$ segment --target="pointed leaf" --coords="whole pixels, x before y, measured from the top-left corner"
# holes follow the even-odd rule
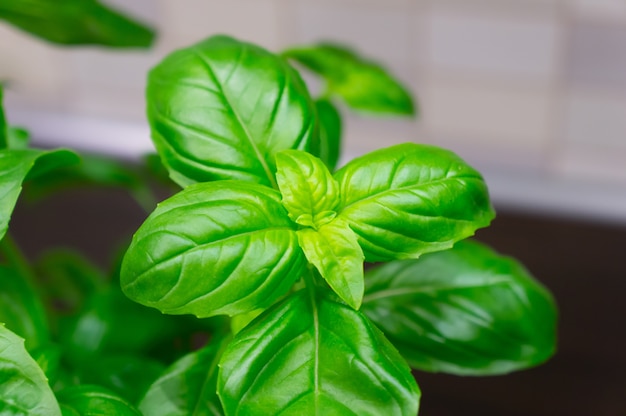
[[[7,230],[10,218],[22,188],[22,184],[25,179],[35,177],[57,167],[69,164],[75,163],[79,160],[74,153],[66,150],[45,151],[37,150],[0,150],[0,239],[2,239]]]
[[[263,415],[417,415],[420,392],[408,367],[393,347],[365,316],[349,307],[333,301],[326,295],[309,296],[308,292],[300,291],[270,309],[237,335],[221,357],[218,390],[226,415],[258,414]]]
[[[319,227],[333,219],[335,215],[335,210],[339,202],[338,185],[322,161],[306,152],[295,150],[285,150],[276,155],[277,172],[276,177],[282,197],[282,203],[287,210],[292,221],[304,226],[313,227]]]
[[[151,386],[139,404],[139,408],[145,415],[158,416],[220,416],[224,414],[217,393],[218,362],[224,349],[230,340],[225,339],[210,344],[202,349],[188,354],[171,365]]]
[[[43,305],[34,289],[19,273],[7,267],[0,265],[0,323],[5,323],[10,330],[26,340],[26,347],[30,351],[45,344],[49,341],[50,333]]]
[[[257,46],[224,36],[214,36],[188,48],[180,50],[170,55],[150,72],[147,91],[148,115],[156,147],[173,180],[183,187],[193,183],[222,179],[238,179],[275,187],[274,153],[286,149],[308,150],[315,125],[315,110],[306,88],[300,77],[284,60]]]
[[[304,268],[304,257],[298,243],[294,226],[280,202],[278,193],[264,186],[240,181],[221,181],[193,185],[160,204],[136,233],[122,263],[121,282],[124,291],[131,299],[170,314],[190,313],[202,317],[224,314],[233,315],[268,306],[287,292]]]
[[[556,308],[551,295],[543,286],[532,278],[522,265],[513,259],[499,255],[477,242],[461,241],[450,250],[426,255],[418,260],[391,262],[368,272],[366,278],[367,287],[362,310],[377,324],[413,367],[423,370],[464,375],[481,375],[500,374],[537,365],[551,356],[555,352]]]
[[[61,414],[58,404],[43,372],[32,357],[28,354],[24,346],[24,340],[0,324],[0,414],[8,416],[16,415],[45,416],[57,416]]]
[[[315,146],[317,149],[314,153],[323,161],[331,172],[334,171],[338,162],[341,150],[342,124],[340,114],[330,100],[320,99],[315,102],[319,124],[319,139]]]
[[[338,296],[355,309],[359,309],[363,297],[364,289],[363,264],[364,257],[361,249],[354,234],[346,223],[338,219],[323,226],[318,230],[304,229],[298,231],[298,239],[308,261],[314,265]]]
[[[154,36],[154,31],[148,27],[125,16],[105,6],[94,0],[64,0],[60,2],[52,0],[1,0],[0,5],[0,18],[34,35],[51,42],[70,45],[95,44],[118,47],[147,47],[152,43]]]
[[[109,390],[96,385],[83,385],[69,387],[56,394],[64,416],[100,415],[133,416],[141,416],[141,413],[130,403]]]
[[[293,59],[307,68],[323,77],[327,82],[328,91],[341,97],[353,109],[377,113],[386,113],[410,115],[415,113],[413,101],[410,94],[404,86],[379,64],[360,56],[354,51],[340,45],[325,43],[287,50],[284,54],[287,58]]]
[[[490,204],[487,188],[480,174],[452,152],[432,146],[406,143],[376,151],[353,160],[334,175],[340,185],[341,203],[337,217],[346,220],[357,235],[367,261],[387,261],[393,259],[416,258],[425,253],[449,248],[457,241],[472,235],[476,229],[487,226],[495,214]]]

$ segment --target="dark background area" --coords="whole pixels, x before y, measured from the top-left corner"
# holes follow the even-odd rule
[[[415,373],[423,394],[420,416],[483,415],[492,416],[626,416],[626,285],[626,225],[614,225],[515,212],[501,209],[491,227],[478,231],[477,238],[495,248],[501,253],[516,257],[554,294],[560,310],[559,349],[555,357],[543,366],[509,375],[483,378],[450,376],[438,374]],[[94,262],[108,268],[147,214],[121,190],[89,188],[78,191],[64,191],[35,204],[21,201],[11,221],[11,230],[17,241],[32,258],[47,247],[66,246],[78,248]]]

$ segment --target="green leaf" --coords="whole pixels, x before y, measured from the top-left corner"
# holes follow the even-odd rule
[[[279,193],[264,186],[240,181],[220,181],[193,185],[161,203],[138,230],[123,260],[121,272],[121,285],[126,295],[135,301],[170,314],[194,314],[200,318],[221,314],[233,315],[267,307],[287,292],[304,268],[304,257],[298,245],[295,227],[281,204]]]
[[[139,404],[139,408],[145,415],[158,416],[220,416],[224,414],[217,393],[218,362],[223,350],[231,339],[225,339],[217,342],[213,342],[200,350],[188,354],[181,358],[169,367],[151,386]]]
[[[365,316],[349,307],[333,301],[326,295],[311,296],[305,291],[300,291],[274,306],[237,334],[222,356],[218,384],[218,392],[227,415],[373,415],[416,415],[420,393],[409,368],[395,349]]]
[[[355,235],[346,223],[340,220],[335,220],[316,230],[310,228],[297,231],[300,244],[308,261],[314,265],[337,295],[353,308],[358,310],[362,301],[364,290],[363,261],[364,257]]]
[[[346,165],[334,175],[340,186],[341,204],[337,217],[346,220],[357,235],[367,261],[385,261],[396,259],[416,258],[425,253],[449,248],[457,241],[472,235],[476,229],[487,226],[494,217],[494,212],[490,204],[487,188],[480,174],[452,152],[432,146],[407,143],[376,151],[356,159]]]
[[[55,416],[61,414],[57,402],[44,374],[33,358],[29,355],[24,347],[24,340],[6,328],[0,322],[0,384],[1,388],[0,399],[0,414],[8,416],[20,416],[24,415],[35,416]]]
[[[38,150],[6,150],[0,150],[0,240],[4,236],[8,228],[9,220],[22,188],[22,184],[24,180],[35,177],[61,166],[78,162],[77,156],[72,152],[65,150],[44,151]]]
[[[54,43],[73,45],[96,44],[117,47],[149,47],[154,39],[154,31],[150,28],[123,15],[101,4],[95,0],[0,0],[0,18],[33,35]]]
[[[147,86],[148,115],[154,143],[173,180],[183,187],[193,183],[224,179],[238,179],[276,187],[274,157],[276,152],[286,149],[308,150],[316,122],[314,105],[301,78],[284,60],[257,46],[224,36],[214,36],[190,47],[171,54],[150,72]]]
[[[37,363],[44,373],[48,380],[49,385],[54,388],[55,384],[58,380],[62,372],[61,365],[61,359],[62,351],[59,345],[49,343],[40,347],[39,347],[31,352],[31,356]]]
[[[164,316],[156,311],[141,306],[129,300],[123,295],[118,287],[111,287],[106,290],[96,292],[89,298],[80,312],[60,321],[59,326],[59,337],[68,356],[68,360],[78,366],[82,366],[102,354],[107,352],[126,353],[130,354],[147,350],[156,344],[163,343],[177,331],[177,324],[172,317]]]
[[[108,389],[122,397],[131,403],[137,403],[151,385],[165,369],[164,365],[157,361],[144,357],[132,355],[101,355],[98,359],[87,362],[79,369],[80,378],[82,383],[99,385]]]
[[[461,241],[450,250],[426,255],[418,260],[392,262],[369,271],[366,276],[366,291],[362,311],[377,324],[413,367],[421,370],[466,375],[483,375],[500,374],[537,365],[547,359],[554,353],[556,345],[556,307],[551,295],[541,284],[534,280],[523,266],[512,258],[501,256],[477,242]]]
[[[110,415],[123,416],[141,416],[141,413],[130,403],[109,390],[99,386],[92,385],[70,386],[57,394],[63,416],[106,416]]]
[[[338,185],[322,161],[306,152],[295,150],[285,150],[276,155],[277,172],[276,177],[282,197],[282,203],[285,207],[292,221],[304,226],[317,228],[332,220],[336,215],[335,210],[339,203]]]
[[[30,142],[30,135],[28,131],[20,127],[16,127],[8,126],[6,140],[7,138],[7,147],[10,149],[22,150],[27,149]]]
[[[340,45],[324,43],[318,45],[289,49],[283,55],[296,61],[325,79],[327,83],[328,92],[339,96],[353,109],[369,112],[411,115],[416,113],[411,95],[403,85],[378,63],[360,56],[354,51]]]
[[[0,265],[0,323],[6,324],[9,329],[26,340],[26,347],[30,351],[48,342],[50,334],[44,308],[36,292],[26,280],[16,271],[7,267]]]
[[[312,153],[316,154],[326,165],[330,171],[334,171],[338,162],[341,149],[342,125],[340,114],[330,100],[320,99],[315,102],[319,124],[319,138],[314,147],[316,147],[315,152],[312,148]]]

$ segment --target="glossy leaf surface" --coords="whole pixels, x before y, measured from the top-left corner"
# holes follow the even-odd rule
[[[75,163],[78,161],[77,157],[74,153],[64,150],[49,151],[33,150],[0,150],[0,239],[2,239],[7,230],[10,218],[22,188],[22,184],[25,179],[36,176],[63,165]]]
[[[487,226],[494,216],[485,182],[479,173],[452,152],[432,146],[406,143],[369,153],[348,163],[334,175],[340,186],[341,202],[338,217],[346,220],[357,235],[367,261],[387,261],[393,259],[416,258],[425,253],[449,248],[457,241],[472,235],[476,229]]]
[[[372,415],[417,415],[419,390],[405,362],[377,328],[363,314],[320,294],[315,300],[305,291],[300,291],[268,310],[238,334],[227,348],[220,363],[218,390],[227,415]]]
[[[48,342],[50,334],[44,308],[36,292],[19,273],[10,268],[0,265],[0,323],[6,324],[7,328],[19,336],[26,340],[26,346],[28,350],[32,350]]]
[[[307,47],[290,49],[283,54],[287,57],[293,59],[307,68],[323,77],[326,81],[328,91],[341,97],[347,105],[357,110],[378,113],[386,113],[410,115],[415,113],[414,105],[410,94],[404,86],[379,64],[363,57],[348,48],[333,44],[324,43]]]
[[[320,227],[334,218],[336,209],[339,203],[338,185],[322,161],[306,152],[294,150],[286,150],[276,155],[277,172],[276,177],[282,197],[282,203],[287,210],[290,218],[298,224],[308,227]]]
[[[106,416],[110,415],[123,416],[141,416],[141,413],[130,403],[109,390],[95,385],[70,386],[57,394],[63,416],[80,416],[84,415],[95,416]]]
[[[20,416],[24,415],[35,416],[56,416],[61,414],[60,410],[54,395],[42,370],[24,348],[24,340],[13,333],[0,323],[0,414],[8,416]]]
[[[150,72],[147,91],[148,115],[156,147],[173,180],[182,186],[200,182],[223,179],[238,179],[275,187],[274,153],[286,149],[309,150],[315,123],[315,108],[304,84],[297,73],[282,59],[259,47],[224,36],[214,36],[190,47],[171,54]]]
[[[364,291],[363,262],[364,257],[355,235],[346,223],[340,220],[335,220],[315,230],[310,228],[299,230],[298,235],[299,242],[309,262],[313,264],[335,293],[341,297],[351,307],[358,310],[361,304]]]
[[[229,340],[213,341],[207,346],[197,351],[188,354],[171,365],[151,386],[139,404],[139,408],[145,415],[160,416],[220,416],[224,414],[221,404],[216,392],[218,372],[218,363],[222,352]]]
[[[319,124],[319,138],[316,145],[316,150],[315,154],[323,161],[331,172],[335,170],[341,152],[342,124],[339,112],[330,100],[320,99],[315,102]]]
[[[238,181],[220,181],[193,185],[160,204],[137,231],[123,261],[121,272],[121,283],[125,294],[135,301],[171,314],[192,314],[203,317],[221,314],[233,315],[268,306],[288,290],[304,268],[304,257],[298,243],[294,226],[281,204],[279,193],[264,186]]]
[[[418,260],[392,262],[369,271],[366,276],[366,291],[362,311],[377,324],[413,367],[421,370],[466,375],[481,375],[500,374],[537,365],[554,354],[556,341],[556,307],[550,293],[539,283],[514,259],[499,255],[478,242],[462,241],[449,250],[426,255]]]
[[[33,35],[54,43],[73,45],[90,44],[96,44],[117,47],[147,47],[152,43],[154,36],[154,31],[150,28],[123,15],[95,0],[0,0],[0,18],[5,20]]]

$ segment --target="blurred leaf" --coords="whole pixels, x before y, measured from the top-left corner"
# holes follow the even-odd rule
[[[166,368],[163,364],[155,360],[140,356],[132,355],[107,355],[100,356],[96,359],[85,362],[79,370],[80,378],[82,383],[99,385],[108,389],[129,401],[131,403],[137,403],[151,385]]]
[[[24,348],[24,341],[0,323],[0,413],[4,416],[57,416],[61,414],[55,397],[42,370]]]
[[[341,149],[342,125],[340,114],[330,100],[320,99],[315,102],[318,115],[319,125],[319,138],[317,146],[317,151],[312,153],[316,154],[326,165],[331,172],[335,169],[339,159]]]
[[[9,329],[26,340],[26,348],[30,351],[43,345],[49,342],[50,335],[46,316],[44,308],[35,290],[23,276],[18,272],[10,268],[0,265],[0,323],[6,324]]]
[[[523,266],[512,258],[501,256],[477,242],[461,241],[449,250],[428,254],[417,260],[399,261],[389,263],[366,272],[366,291],[362,311],[379,326],[390,340],[413,367],[421,370],[466,375],[483,375],[500,374],[537,365],[550,357],[556,349],[556,308],[552,296],[541,284],[534,280]]]
[[[30,136],[28,131],[22,128],[9,126],[7,130],[7,137],[8,148],[20,150],[27,149],[30,141]]]
[[[109,390],[99,386],[91,385],[81,385],[68,387],[57,394],[63,416],[107,416],[111,415],[120,416],[141,416],[141,413],[130,403]]]
[[[8,131],[8,127],[5,116],[4,112],[3,101],[3,87],[0,83],[0,149],[8,148],[8,141],[7,137]]]
[[[31,150],[19,150],[5,149],[0,151],[0,240],[4,236],[8,228],[8,224],[12,213],[22,188],[22,184],[25,180],[35,178],[43,173],[59,167],[77,162],[78,158],[76,154],[66,150],[60,150],[46,151],[30,149]]]
[[[231,339],[227,338],[220,341],[214,341],[203,349],[187,354],[169,367],[164,372],[151,386],[139,404],[139,408],[145,415],[158,416],[218,416],[224,414],[217,392],[218,363],[224,348]]]
[[[49,386],[54,386],[58,379],[62,370],[61,369],[61,358],[62,352],[60,346],[55,344],[50,343],[43,346],[36,348],[31,354],[48,379]]]
[[[408,90],[379,63],[372,61],[341,45],[326,43],[321,43],[316,45],[293,48],[284,52],[284,56],[296,61],[308,69],[323,77],[326,81],[328,92],[337,95],[342,98],[349,107],[358,110],[375,113],[385,113],[405,115],[411,115],[415,113],[413,101]]]
[[[54,43],[73,45],[95,44],[116,47],[149,47],[154,39],[154,31],[150,28],[141,23],[134,21],[120,13],[103,5],[95,0],[0,0],[0,18],[31,34]]]

